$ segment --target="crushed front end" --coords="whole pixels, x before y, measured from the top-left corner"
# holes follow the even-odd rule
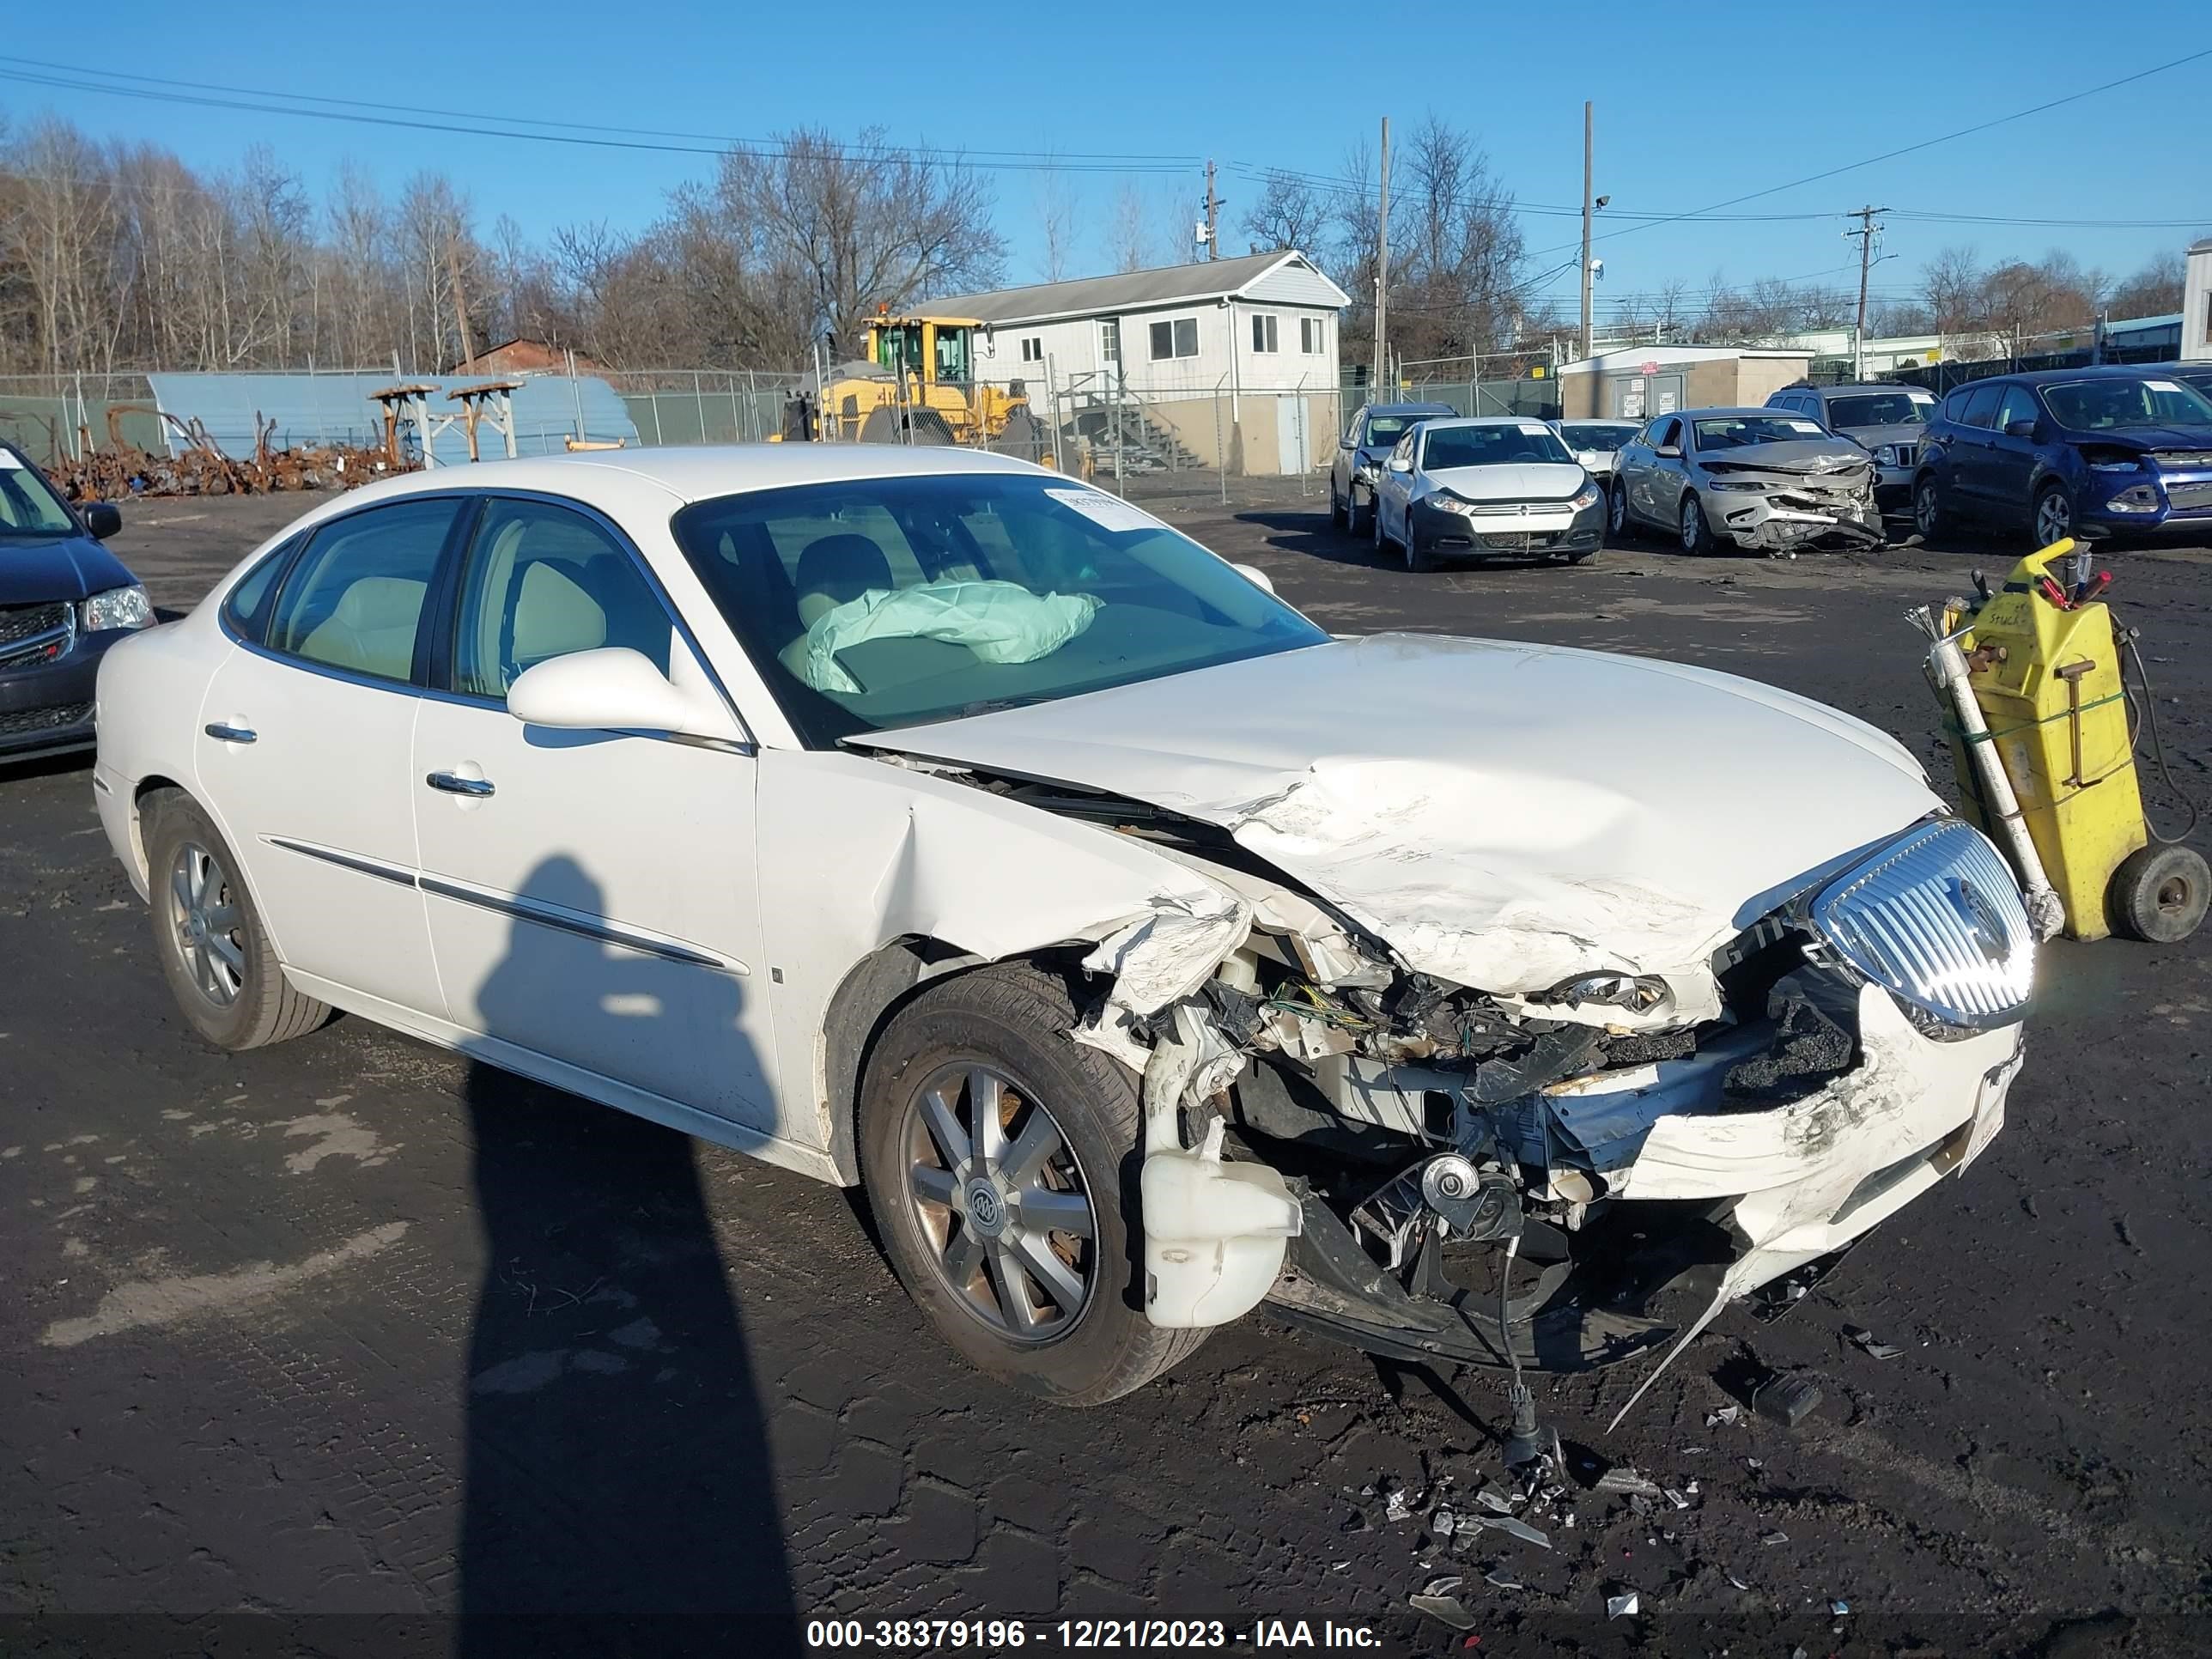
[[[1146,1041],[1147,1197],[1153,1158],[1226,1160],[1274,1194],[1267,1260],[1281,1262],[1264,1297],[1280,1315],[1399,1358],[1500,1364],[1569,1370],[1607,1364],[1694,1334],[1726,1303],[1842,1248],[1976,1156],[2001,1124],[2033,969],[2033,935],[2013,878],[1989,842],[1961,821],[1937,817],[1807,883],[1695,968],[1654,975],[1592,970],[1539,995],[1486,994],[1392,966],[1387,946],[1341,930],[1323,908],[1283,893],[1255,905],[1250,934],[1189,997],[1126,1024],[1125,1036]],[[1168,1273],[1205,1273],[1203,1228],[1184,1224]],[[1110,1045],[1103,1009],[1087,1040]]]
[[[1705,459],[1700,494],[1712,528],[1748,549],[1780,553],[1807,546],[1862,547],[1881,545],[1887,537],[1876,499],[1873,458],[1823,454],[1804,462],[1760,461],[1753,453],[1742,460]]]

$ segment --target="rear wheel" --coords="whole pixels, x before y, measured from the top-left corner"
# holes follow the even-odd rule
[[[876,1045],[861,1088],[859,1150],[868,1200],[895,1271],[942,1337],[979,1369],[1060,1405],[1097,1405],[1133,1391],[1196,1349],[1206,1331],[1155,1328],[1143,1316],[1139,1177],[1141,1164],[1139,1093],[1133,1075],[1102,1053],[1067,1040],[1077,1017],[1065,986],[1040,970],[1018,963],[977,969],[925,990],[890,1020]]]
[[[2212,877],[2203,857],[2189,848],[2153,843],[2130,855],[2117,869],[2108,889],[2108,905],[2114,927],[2126,936],[2147,942],[2173,944],[2191,937],[2203,922],[2212,890]]]
[[[1630,529],[1625,486],[1621,481],[1616,480],[1607,489],[1608,539],[1615,544],[1625,543],[1628,538]]]
[[[314,1029],[328,1018],[329,1007],[289,985],[253,902],[244,886],[234,856],[203,809],[181,792],[164,791],[149,797],[143,810],[150,896],[149,908],[157,958],[182,1012],[204,1041],[234,1053],[282,1041]]]

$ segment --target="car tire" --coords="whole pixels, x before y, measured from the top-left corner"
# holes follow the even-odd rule
[[[1372,532],[1376,518],[1376,499],[1371,491],[1367,499],[1367,504],[1364,514],[1355,491],[1346,500],[1346,530],[1355,536]]]
[[[2132,853],[2116,870],[2107,890],[2108,912],[2115,929],[2125,936],[2144,942],[2173,944],[2190,938],[2203,922],[2212,890],[2212,876],[2203,856],[2184,846],[2152,843]]]
[[[1607,488],[1607,541],[1614,544],[1626,544],[1633,528],[1628,514],[1625,484],[1616,481]]]
[[[1406,566],[1413,573],[1428,573],[1435,568],[1434,555],[1431,549],[1421,544],[1419,531],[1411,517],[1409,507],[1403,546]]]
[[[1701,556],[1712,555],[1718,550],[1718,544],[1703,511],[1701,503],[1695,490],[1686,490],[1682,497],[1679,514],[1681,547],[1685,552]]]
[[[149,797],[143,806],[143,837],[149,857],[149,915],[157,959],[181,1011],[200,1036],[217,1048],[239,1053],[302,1035],[325,1023],[330,1007],[289,985],[233,853],[203,808],[180,791],[163,790]]]
[[[1916,531],[1924,542],[1941,534],[1949,528],[1950,514],[1945,491],[1939,478],[1932,472],[1922,476],[1915,483],[1913,499],[1913,519]]]
[[[1378,560],[1388,551],[1389,544],[1379,506],[1379,495],[1370,495],[1368,511],[1369,527],[1373,547]]]
[[[1332,486],[1329,499],[1329,517],[1332,528],[1340,532],[1347,529],[1350,517],[1346,505],[1336,494]]]
[[[2039,550],[2075,534],[2075,516],[2072,498],[2063,484],[2054,482],[2045,485],[2036,495],[2032,509],[2031,527],[2034,548]]]
[[[1137,1078],[1101,1051],[1068,1040],[1078,1017],[1066,985],[1030,964],[1000,963],[927,987],[893,1016],[873,1046],[861,1084],[858,1139],[863,1184],[886,1252],[900,1280],[947,1343],[979,1370],[1057,1405],[1098,1405],[1133,1391],[1194,1352],[1208,1330],[1156,1328],[1145,1316],[1140,1205],[1141,1114]],[[1023,1186],[1010,1162],[975,1157],[975,1133],[988,1121],[1004,1153],[1037,1160],[1037,1187]],[[1024,1225],[1023,1191],[1055,1218],[1088,1227],[1091,1234]],[[993,1121],[977,1115],[992,1098],[1001,1103]],[[1032,1134],[1049,1139],[1055,1150],[1036,1154]]]

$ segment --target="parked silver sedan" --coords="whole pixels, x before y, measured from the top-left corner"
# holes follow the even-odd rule
[[[1802,546],[1878,547],[1886,538],[1874,497],[1874,459],[1858,445],[1835,436],[1803,415],[1769,409],[1695,409],[1657,416],[1617,456],[1609,524],[1616,539],[1639,524],[1676,535],[1686,552],[1710,553],[1730,545],[1791,557]]]

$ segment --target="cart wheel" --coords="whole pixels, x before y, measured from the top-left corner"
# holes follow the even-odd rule
[[[2136,850],[2118,866],[2108,890],[2108,900],[2115,928],[2130,937],[2148,942],[2174,943],[2188,939],[2203,922],[2212,892],[2212,872],[2201,855],[2187,847],[2153,844]]]

